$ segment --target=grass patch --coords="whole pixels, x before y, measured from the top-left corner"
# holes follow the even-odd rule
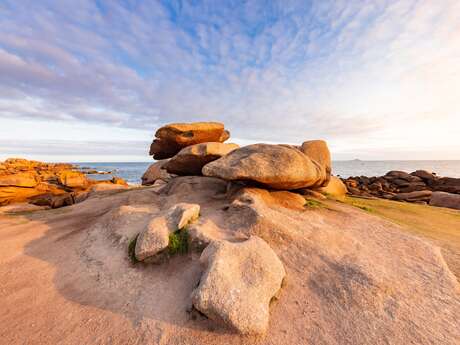
[[[186,254],[188,251],[188,233],[186,229],[182,229],[184,230],[178,230],[170,234],[169,237],[168,253],[171,255],[180,254]]]
[[[344,202],[362,209],[366,208],[372,210],[372,214],[379,216],[398,224],[407,232],[427,239],[436,245],[442,247],[442,253],[449,267],[460,280],[460,211],[456,210],[424,205],[380,199],[366,199],[350,197],[346,197]]]
[[[304,207],[317,208],[325,206],[320,201],[312,199],[306,199],[306,200]]]
[[[139,234],[138,234],[129,242],[128,249],[128,255],[132,263],[134,264],[139,262],[136,257],[135,254],[135,249]]]

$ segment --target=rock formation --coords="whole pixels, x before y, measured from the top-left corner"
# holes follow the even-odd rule
[[[166,125],[158,129],[155,135],[156,139],[155,138],[151,145],[149,154],[153,156],[154,159],[159,160],[173,157],[176,154],[183,148],[192,145],[207,142],[224,142],[229,138],[230,133],[224,129],[224,125],[222,123],[214,122],[195,122],[193,123],[177,123]]]
[[[201,175],[201,173],[203,166],[226,155],[239,147],[238,145],[215,142],[207,142],[188,146],[180,151],[166,163],[166,170],[170,173],[180,175]]]
[[[343,180],[347,187],[349,194],[356,196],[367,197],[375,197],[393,200],[427,204],[435,206],[441,206],[436,200],[440,200],[441,195],[445,198],[455,199],[455,195],[460,194],[460,178],[439,177],[435,174],[422,170],[418,170],[409,174],[403,171],[390,171],[383,176],[377,177],[370,177],[362,176],[350,177]],[[431,200],[432,196],[432,192],[444,192],[448,194],[437,194],[436,199],[432,204]],[[443,205],[450,205],[450,203],[446,203]]]
[[[269,304],[271,300],[279,290],[285,275],[285,270],[283,264],[267,243],[254,235],[248,240],[238,243],[233,243],[226,241],[216,241],[209,245],[203,252],[200,259],[205,269],[198,288],[194,291],[192,299],[194,307],[215,321],[222,322],[242,334],[250,334],[265,333],[268,327],[269,319]]]
[[[202,171],[204,176],[211,176],[231,181],[239,180],[246,181],[253,181],[275,189],[295,189],[319,186],[323,185],[329,178],[326,168],[318,162],[311,159],[298,149],[285,145],[254,144],[237,149],[225,156],[204,166]]]
[[[124,180],[114,177],[112,180],[102,181],[89,180],[85,174],[76,170],[71,164],[54,164],[15,158],[5,160],[0,166],[0,206],[21,202],[29,202],[36,205],[46,207],[57,208],[74,204],[78,200],[83,200],[93,188],[96,185],[109,185],[128,186]]]

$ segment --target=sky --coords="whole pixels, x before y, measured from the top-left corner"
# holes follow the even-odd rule
[[[231,141],[243,144],[259,142],[298,144],[311,139],[327,140],[334,159],[393,160],[420,159],[460,159],[460,0],[380,0],[310,1],[304,0],[258,1],[171,1],[1,0],[0,5],[0,159],[15,156],[51,161],[149,161],[148,148],[157,128],[171,122],[222,121],[232,134]]]

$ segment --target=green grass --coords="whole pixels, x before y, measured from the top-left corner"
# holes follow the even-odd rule
[[[184,254],[188,253],[188,233],[186,229],[181,229],[174,232],[169,235],[169,240],[168,251],[169,255]]]
[[[128,249],[128,255],[132,263],[135,264],[139,262],[136,257],[135,254],[135,249],[139,234],[138,234],[129,242]]]
[[[305,205],[303,206],[313,208],[323,207],[324,205],[320,201],[312,199],[306,199]]]
[[[442,249],[442,253],[448,265],[455,275],[460,279],[460,211],[456,210],[425,205],[394,201],[382,199],[366,199],[350,197],[346,197],[344,202],[353,206],[370,212],[374,215],[382,217],[400,225],[406,231],[413,234],[427,239]]]

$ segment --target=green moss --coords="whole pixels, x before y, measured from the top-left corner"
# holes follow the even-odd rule
[[[184,254],[188,252],[188,233],[186,229],[181,229],[183,230],[178,230],[170,234],[169,237],[168,253],[171,255],[180,254]]]
[[[128,249],[128,255],[132,263],[134,264],[138,262],[139,262],[136,257],[135,254],[135,249],[139,234],[138,234],[129,242]]]
[[[359,208],[365,211],[370,212],[374,212],[374,211],[371,207],[360,205],[352,205]]]
[[[307,207],[316,208],[325,206],[320,202],[320,201],[312,199],[306,199],[305,205],[303,206]]]

